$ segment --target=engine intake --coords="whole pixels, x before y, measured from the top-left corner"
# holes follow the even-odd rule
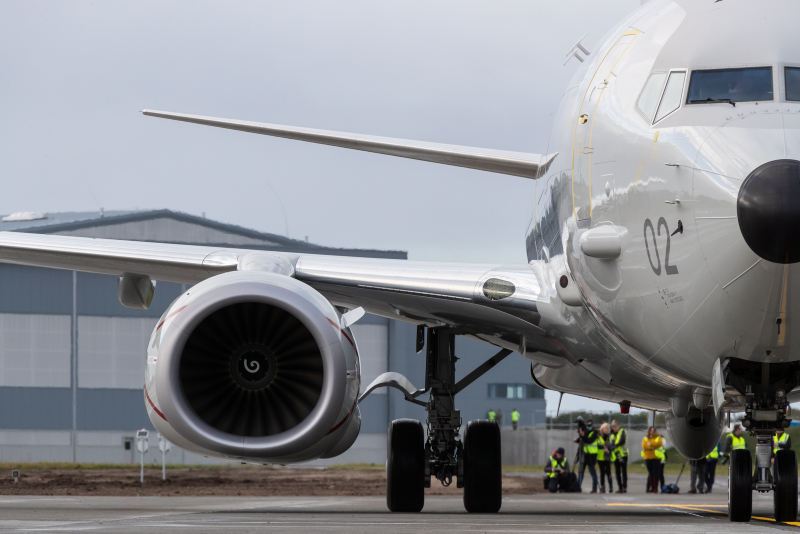
[[[306,419],[318,402],[323,385],[323,364],[321,354],[312,334],[298,319],[281,309],[264,303],[245,302],[227,306],[212,313],[199,324],[188,338],[180,360],[180,383],[186,400],[198,417],[220,431],[239,436],[271,436],[290,430]]]
[[[341,325],[341,315],[327,300],[309,286],[287,276],[261,272],[234,272],[213,277],[195,286],[171,305],[154,331],[149,347],[145,389],[148,412],[157,429],[179,446],[204,455],[282,463],[305,461],[346,451],[358,435],[360,416],[356,403],[359,387],[358,359],[352,333]]]

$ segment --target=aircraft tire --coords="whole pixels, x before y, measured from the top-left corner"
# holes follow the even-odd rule
[[[420,422],[412,419],[398,419],[391,423],[388,434],[387,461],[387,506],[391,512],[420,512],[424,505],[424,431]]]
[[[791,450],[780,450],[775,454],[774,471],[774,488],[773,492],[774,502],[774,515],[776,522],[792,522],[797,521],[798,513],[798,482],[797,459],[795,451]]]
[[[496,513],[500,510],[502,501],[501,435],[499,426],[494,421],[482,420],[469,421],[466,427],[464,439],[464,491],[463,495],[465,510],[470,513]]]
[[[743,449],[731,451],[729,467],[728,508],[730,522],[749,522],[752,514],[752,459],[750,451]]]

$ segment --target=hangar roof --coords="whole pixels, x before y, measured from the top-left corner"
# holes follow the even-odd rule
[[[22,213],[4,217],[0,225],[0,231],[10,231],[86,237],[186,244],[321,254],[402,259],[407,259],[407,252],[365,249],[347,249],[327,247],[270,233],[261,232],[236,225],[224,223],[185,213],[164,209],[163,210],[125,211],[62,212],[42,214]]]

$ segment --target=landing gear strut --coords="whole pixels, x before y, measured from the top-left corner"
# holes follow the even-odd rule
[[[502,502],[500,429],[494,421],[480,420],[470,421],[466,426],[463,443],[458,437],[462,422],[459,410],[455,409],[455,395],[508,355],[511,350],[502,350],[460,381],[455,382],[455,333],[443,327],[427,331],[426,378],[424,390],[415,390],[405,378],[393,373],[378,378],[366,391],[385,385],[401,389],[409,401],[424,406],[427,412],[427,441],[420,423],[412,420],[397,420],[392,422],[389,433],[387,472],[387,504],[391,511],[419,512],[424,505],[424,487],[430,487],[433,477],[448,487],[455,479],[458,488],[464,488],[464,504],[467,511],[473,513],[497,513]],[[415,398],[426,391],[431,391],[428,403]]]
[[[750,451],[744,450],[732,451],[729,468],[729,519],[735,522],[750,522],[752,510],[752,491],[764,492],[773,491],[775,520],[781,522],[792,522],[797,520],[798,510],[798,478],[796,453],[791,450],[780,450],[776,453],[772,464],[773,437],[778,429],[786,429],[791,421],[785,417],[788,404],[787,393],[800,383],[800,368],[797,363],[761,363],[730,359],[728,381],[740,392],[744,391],[746,414],[741,424],[757,440],[754,473]]]

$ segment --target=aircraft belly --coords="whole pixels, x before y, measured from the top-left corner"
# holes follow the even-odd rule
[[[672,394],[671,390],[659,388],[641,375],[626,376],[612,368],[613,377],[611,383],[607,383],[596,369],[588,369],[582,366],[573,367],[567,366],[557,369],[549,368],[539,364],[533,364],[532,372],[537,382],[551,390],[618,403],[624,401],[629,401],[635,406],[641,408],[663,410],[669,409],[669,399]]]

